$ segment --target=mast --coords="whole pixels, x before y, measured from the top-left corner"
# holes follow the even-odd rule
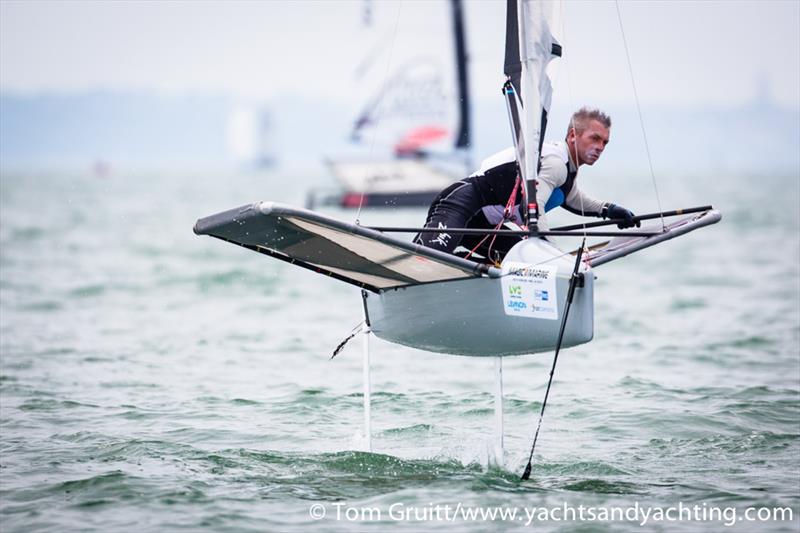
[[[507,78],[503,88],[507,103],[519,173],[526,186],[522,188],[524,207],[521,212],[533,236],[537,234],[540,209],[536,202],[536,184],[541,148],[543,142],[552,95],[552,86],[546,71],[550,59],[561,55],[561,47],[551,33],[548,20],[553,18],[553,9],[555,2],[546,0],[507,0],[506,43],[504,69]]]
[[[457,91],[459,115],[459,121],[456,139],[455,147],[467,149],[470,144],[470,110],[467,57],[463,11],[463,5],[461,0],[451,0],[453,24],[455,57],[457,80]]]

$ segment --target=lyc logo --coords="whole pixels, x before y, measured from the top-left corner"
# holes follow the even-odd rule
[[[508,287],[509,292],[509,296],[513,298],[521,298],[522,296],[522,290],[521,286],[516,285],[512,285]]]

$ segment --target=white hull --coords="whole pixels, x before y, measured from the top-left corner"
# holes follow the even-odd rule
[[[554,350],[565,305],[569,281],[574,264],[574,257],[538,240],[520,242],[509,254],[509,260],[525,262],[532,265],[543,264],[557,267],[556,286],[558,312],[556,318],[536,318],[524,316],[510,316],[506,311],[508,301],[504,296],[505,288],[501,278],[484,277],[405,287],[384,291],[379,294],[363,293],[369,324],[373,333],[384,340],[428,351],[469,356],[498,356],[530,354]],[[583,266],[583,286],[576,290],[565,331],[563,346],[567,347],[589,342],[593,336],[593,273],[590,268]]]
[[[373,162],[347,161],[329,161],[328,165],[336,178],[346,192],[361,194],[396,194],[400,193],[411,194],[432,191],[438,192],[462,177],[453,172],[434,167],[428,161],[415,159],[399,159]]]

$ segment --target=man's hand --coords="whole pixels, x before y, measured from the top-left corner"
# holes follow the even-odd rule
[[[613,219],[624,219],[617,224],[618,228],[623,229],[635,226],[640,228],[641,224],[639,220],[634,220],[634,213],[624,207],[613,204],[609,204],[604,211],[604,218]]]

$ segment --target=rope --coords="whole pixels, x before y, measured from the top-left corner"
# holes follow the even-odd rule
[[[615,0],[615,5],[627,60],[636,107],[644,142],[652,181],[656,197],[659,212],[663,211],[662,208],[654,171],[647,137],[634,76],[627,41],[624,30],[619,4],[618,0]],[[663,215],[661,218],[662,231],[667,231]]]
[[[505,206],[503,213],[504,217],[502,221],[497,224],[494,228],[494,230],[499,230],[502,226],[505,220],[513,220],[513,212],[518,192],[521,187],[521,178],[518,173],[515,184]],[[496,260],[492,260],[491,255],[491,251],[498,234],[494,234],[488,247],[486,257],[494,262],[495,266],[499,266]],[[487,234],[464,258],[468,260],[487,239],[491,235]]]
[[[569,61],[562,55],[561,60],[566,72],[566,79],[568,96],[570,105],[570,109],[575,109],[571,80],[572,80]],[[567,40],[566,26],[564,22],[566,18],[562,12],[560,18],[562,35],[562,39],[566,44]],[[585,246],[587,235],[585,222],[582,226],[583,234],[583,239],[582,250]],[[585,213],[583,195],[579,195],[581,207],[581,213]],[[575,128],[574,119],[571,117],[568,131]],[[551,259],[554,260],[569,254],[571,251]],[[576,181],[579,167],[576,160]],[[576,159],[577,159],[577,146],[576,141],[573,143],[575,146]],[[571,154],[569,149],[569,145],[567,145],[568,151],[568,161]],[[573,182],[573,188],[578,185]],[[588,264],[588,259],[582,260]],[[566,196],[564,200],[566,203]]]
[[[334,359],[341,351],[350,340],[363,329],[366,324],[366,321],[362,321],[352,329],[350,333],[344,340],[340,342],[334,350],[331,356],[330,355],[330,360]]]
[[[517,192],[521,182],[521,178],[519,174],[517,174],[514,186],[504,209],[504,218],[511,219],[513,214],[513,210],[516,203]]]
[[[379,122],[381,108],[385,91],[387,81],[389,76],[399,23],[403,2],[398,2],[398,8],[387,61],[386,66],[385,73],[383,77],[379,94],[381,95],[376,107],[376,122]],[[365,193],[359,195],[359,204],[355,219],[355,224],[360,226],[360,215],[362,210]],[[372,136],[369,155],[369,161],[373,160],[377,134],[373,128]]]
[[[476,246],[465,255],[464,259],[469,259],[484,242],[492,235],[492,239],[488,248],[487,255],[487,259],[491,260],[490,253],[493,245],[497,236],[496,234],[493,235],[488,234],[483,237]],[[500,229],[503,223],[503,220],[494,227],[494,231]]]

